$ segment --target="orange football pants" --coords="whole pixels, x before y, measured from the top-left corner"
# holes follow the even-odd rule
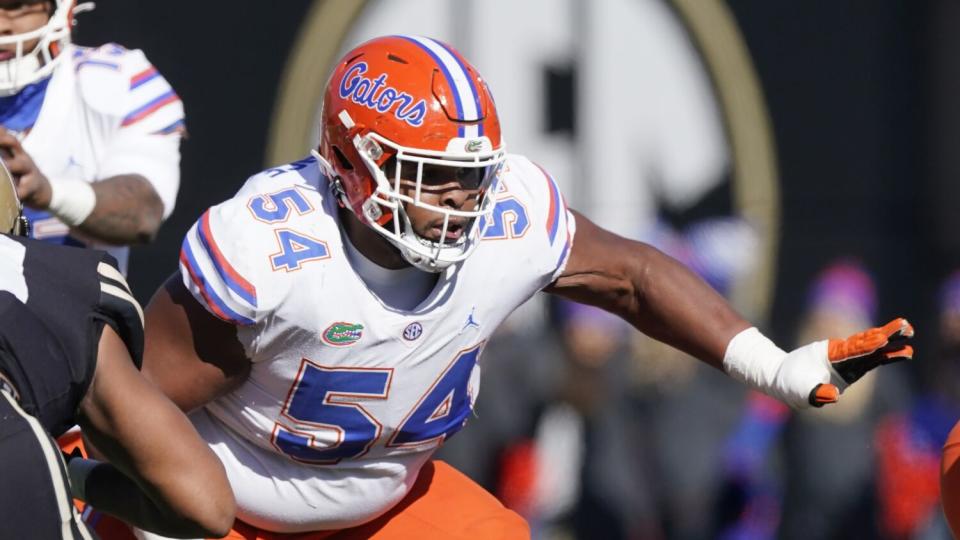
[[[448,464],[434,460],[424,465],[412,489],[404,499],[384,515],[363,525],[345,530],[292,534],[283,534],[261,531],[238,520],[227,538],[231,540],[350,540],[369,539],[384,540],[407,539],[470,539],[509,540],[530,538],[529,527],[523,518],[503,506],[495,497]]]
[[[239,520],[235,522],[233,530],[224,538],[231,540],[355,540],[364,539],[387,540],[415,539],[486,540],[510,540],[530,538],[529,528],[525,520],[516,513],[506,508],[491,494],[463,474],[444,462],[435,460],[424,465],[409,493],[390,511],[370,522],[350,529],[287,534],[262,531]],[[104,540],[133,540],[132,531],[116,518],[95,511],[85,513],[85,522]],[[60,439],[61,448],[68,452],[74,447],[83,447],[78,434],[70,434]]]

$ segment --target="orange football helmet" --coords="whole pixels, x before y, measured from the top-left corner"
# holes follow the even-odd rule
[[[324,94],[319,151],[314,153],[338,189],[341,202],[363,222],[391,241],[411,264],[423,270],[438,272],[467,258],[479,242],[484,224],[492,220],[480,218],[492,212],[495,202],[493,185],[506,155],[493,98],[481,76],[455,49],[434,39],[417,36],[390,36],[373,39],[348,52],[335,67]],[[480,180],[469,189],[479,189],[479,202],[471,212],[426,203],[420,198],[424,166],[450,168],[450,178],[458,178],[458,171],[480,169],[472,176]],[[421,206],[444,216],[441,241],[431,241],[414,233],[404,205]],[[469,225],[455,241],[445,241],[450,217],[467,218]],[[416,183],[412,196],[400,193],[401,168],[408,177],[416,170]]]

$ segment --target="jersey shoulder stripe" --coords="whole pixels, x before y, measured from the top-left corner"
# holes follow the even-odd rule
[[[186,128],[185,120],[181,117],[170,124],[162,128],[156,130],[152,132],[152,134],[161,135],[167,135],[175,133],[181,133],[185,132]]]
[[[507,203],[510,198],[516,198],[529,213],[530,222],[538,225],[533,229],[537,233],[529,236],[527,241],[534,242],[531,248],[543,254],[536,266],[550,279],[545,284],[551,282],[562,273],[569,257],[575,233],[575,220],[567,205],[557,182],[544,168],[522,155],[510,154],[507,159],[503,180],[506,184],[504,196]]]
[[[182,132],[184,128],[184,119],[183,105],[173,88],[140,50],[130,50],[116,44],[110,43],[97,48],[75,47],[72,54],[73,66],[81,96],[93,110],[116,119],[121,128],[134,129],[145,134],[165,135]]]
[[[222,295],[218,293],[214,284],[206,278],[205,274],[191,246],[190,236],[193,232],[193,229],[185,238],[182,244],[180,256],[180,263],[186,271],[188,277],[193,285],[192,289],[199,293],[206,307],[219,318],[227,322],[241,326],[249,326],[255,323],[253,318],[241,314],[231,307]]]
[[[259,323],[295,291],[306,274],[295,271],[308,264],[313,268],[330,258],[331,225],[321,187],[322,183],[315,160],[310,158],[269,169],[248,179],[235,196],[212,207],[202,214],[184,238],[180,252],[181,272],[184,284],[197,300],[216,317],[235,325],[248,326]]]
[[[161,75],[155,67],[151,65],[133,76],[130,80],[130,90],[133,90],[155,79]]]
[[[570,215],[564,198],[555,179],[540,165],[523,156],[511,155],[508,164],[513,173],[509,175],[511,182],[510,191],[518,193],[522,192],[528,197],[537,220],[543,220],[546,238],[551,246],[559,246],[558,242],[566,239],[568,235],[564,234],[564,230],[569,228]],[[521,184],[525,189],[520,188]]]
[[[546,229],[551,245],[554,244],[560,227],[560,221],[561,215],[565,210],[565,205],[555,181],[550,174],[545,171],[539,164],[533,163],[540,171],[547,182],[549,197],[549,206],[546,223]]]
[[[170,89],[149,101],[125,116],[121,124],[123,127],[128,126],[140,121],[166,106],[175,102],[179,102],[179,98],[174,91]]]
[[[252,306],[257,308],[257,297],[256,288],[235,269],[224,256],[216,242],[210,227],[210,213],[208,209],[201,218],[197,232],[202,246],[206,251],[219,275],[228,287]]]

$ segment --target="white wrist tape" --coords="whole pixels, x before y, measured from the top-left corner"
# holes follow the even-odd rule
[[[90,459],[74,458],[67,465],[68,475],[70,482],[72,497],[86,501],[85,485],[88,477],[92,470],[102,462]]]
[[[809,399],[810,393],[818,384],[832,382],[831,371],[827,357],[827,342],[823,341],[812,343],[787,353],[778,347],[755,328],[749,328],[736,335],[729,343],[723,361],[723,368],[730,376],[787,404],[794,408],[800,409],[810,407]],[[835,382],[841,391],[846,387]]]
[[[775,388],[779,368],[787,354],[754,327],[739,332],[729,343],[723,361],[724,370],[732,377],[746,384],[751,387],[762,391],[775,397],[780,397],[771,391]]]
[[[71,227],[79,225],[91,214],[96,204],[96,195],[90,183],[80,180],[50,181],[52,191],[50,204],[48,210],[65,224]]]

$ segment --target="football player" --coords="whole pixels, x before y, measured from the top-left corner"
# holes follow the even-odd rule
[[[41,538],[88,539],[92,537],[75,511],[71,496],[96,504],[98,508],[151,531],[177,536],[224,535],[232,524],[235,504],[222,464],[198,436],[183,413],[138,372],[143,346],[142,312],[110,256],[99,251],[52,245],[21,237],[25,229],[11,176],[0,164],[0,438],[3,467],[0,484],[0,537],[15,539]],[[78,422],[89,439],[110,459],[111,464],[76,458],[65,467],[53,437],[61,434]]]
[[[182,103],[167,82],[138,50],[128,50],[114,43],[91,49],[70,44],[74,13],[92,8],[92,4],[75,4],[74,0],[0,0],[0,154],[17,182],[18,192],[33,227],[33,237],[59,243],[104,247],[119,260],[122,271],[126,271],[128,248],[122,246],[149,241],[155,236],[162,220],[172,212],[179,183],[179,143],[185,126]]]
[[[205,211],[183,241],[179,272],[158,291],[148,308],[144,372],[183,409],[225,466],[239,506],[235,538],[281,538],[276,534],[320,531],[300,538],[520,538],[530,534],[522,519],[456,470],[430,458],[436,448],[462,428],[473,411],[482,365],[479,354],[495,329],[516,307],[541,290],[612,311],[645,333],[683,350],[798,409],[837,401],[841,390],[877,365],[911,357],[912,328],[903,318],[845,340],[823,341],[786,353],[733,311],[721,297],[682,265],[650,247],[607,232],[566,206],[553,177],[527,158],[506,151],[493,98],[479,73],[451,46],[423,36],[389,36],[368,41],[346,54],[334,69],[324,96],[319,149],[310,157],[253,175],[234,197]]]

